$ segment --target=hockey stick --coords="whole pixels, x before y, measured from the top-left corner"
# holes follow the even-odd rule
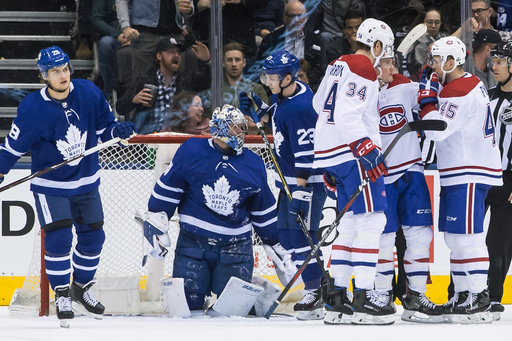
[[[416,26],[412,29],[409,32],[405,37],[400,44],[397,49],[397,51],[402,53],[404,56],[406,53],[413,44],[416,41],[424,34],[428,31],[425,24],[421,23]]]
[[[110,146],[121,141],[122,138],[116,137],[89,149],[78,155],[54,165],[43,169],[29,175],[0,188],[0,193],[21,184],[34,178],[40,176],[63,166],[70,163],[92,154],[102,149]]]
[[[263,139],[267,149],[271,157],[271,160],[280,178],[290,203],[292,200],[292,195],[290,191],[286,181],[279,166],[267,137],[260,120],[253,108],[250,108],[251,116],[257,127]],[[314,247],[314,243],[305,224],[304,220],[302,216],[300,211],[297,216],[296,220],[301,226],[301,228],[306,238],[311,249],[315,248]],[[319,255],[315,253],[315,258],[321,270],[323,276],[327,284],[331,283],[331,278],[325,269],[324,265]],[[249,93],[249,98],[254,102],[251,95]]]
[[[269,319],[272,314],[293,285],[294,283],[304,270],[308,263],[315,255],[321,246],[336,227],[338,226],[339,222],[358,196],[371,180],[367,176],[352,195],[345,206],[337,215],[335,219],[322,236],[321,240],[317,243],[296,273],[283,290],[264,316]],[[447,126],[446,122],[439,120],[426,120],[424,121],[416,121],[408,123],[401,129],[383,154],[384,159],[387,157],[402,136],[413,131],[443,131]]]

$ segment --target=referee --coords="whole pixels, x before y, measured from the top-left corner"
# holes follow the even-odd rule
[[[511,65],[512,59],[512,41],[507,41],[495,47],[492,52],[493,72],[498,85],[493,88],[489,89],[490,107],[496,127],[495,134],[496,142],[499,146],[502,159],[502,165],[504,186],[493,186],[488,193],[486,201],[486,208],[490,206],[490,222],[486,242],[488,248],[490,265],[488,275],[491,309],[494,320],[498,320],[505,307],[500,304],[503,294],[503,288],[505,280],[512,258],[512,140],[512,69]]]

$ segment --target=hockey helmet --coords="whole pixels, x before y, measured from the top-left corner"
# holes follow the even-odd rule
[[[372,18],[368,18],[362,22],[357,31],[356,40],[360,42],[369,47],[370,47],[372,55],[377,59],[374,66],[378,65],[379,59],[386,55],[390,58],[394,55],[393,47],[394,41],[394,37],[393,33],[391,29],[387,24],[382,21]],[[380,56],[375,56],[373,50],[374,45],[378,41],[382,42],[383,51]]]
[[[287,74],[291,74],[293,81],[297,79],[300,68],[300,63],[298,58],[292,54],[287,51],[283,50],[281,51],[277,51],[265,59],[262,68],[263,69],[260,76],[260,79],[263,84],[266,84],[266,75],[274,74],[278,75],[280,82]]]
[[[212,137],[217,138],[226,143],[239,154],[242,152],[245,138],[248,129],[246,117],[240,110],[229,104],[225,104],[222,108],[218,107],[214,111],[209,124]],[[238,132],[233,130],[234,127],[240,128]]]
[[[509,42],[504,42],[500,44],[495,45],[495,46],[491,51],[491,57],[496,58],[504,58],[506,59],[509,66],[512,62],[512,42],[508,41]]]
[[[430,56],[440,56],[443,62],[447,61],[449,56],[453,57],[456,66],[465,64],[466,54],[466,47],[464,43],[458,38],[453,36],[447,36],[449,37],[444,37],[434,42],[431,48]]]
[[[56,46],[53,46],[48,48],[41,50],[38,56],[37,60],[37,64],[39,71],[43,74],[46,79],[47,75],[47,71],[53,68],[59,67],[68,64],[70,68],[71,74],[73,71],[71,67],[69,56],[60,48]]]

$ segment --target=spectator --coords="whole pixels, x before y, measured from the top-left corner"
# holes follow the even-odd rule
[[[321,32],[319,36],[319,43],[321,50],[322,64],[325,70],[326,65],[332,60],[340,56],[339,55],[332,59],[328,59],[326,55],[327,47],[330,46],[334,39],[346,36],[345,32],[347,16],[350,12],[357,13],[357,17],[361,18],[365,18],[365,6],[363,2],[358,0],[322,0],[322,5],[323,15],[321,28]],[[354,33],[357,31],[357,28]]]
[[[239,93],[243,91],[247,93],[254,93],[260,97],[267,105],[269,100],[266,92],[262,85],[254,82],[243,76],[243,71],[246,64],[246,60],[244,48],[240,43],[235,42],[231,42],[224,45],[223,52],[223,66],[224,70],[223,91],[223,104],[229,104],[236,107],[239,107]],[[206,112],[211,115],[211,90],[206,90],[200,95],[204,98]],[[251,118],[247,118],[248,124],[248,134],[258,134],[258,129]]]
[[[487,89],[494,87],[497,85],[492,69],[488,66],[491,64],[491,51],[497,44],[501,43],[501,36],[497,31],[486,29],[482,29],[474,35],[473,42],[473,53],[469,54],[468,59],[472,59],[475,67],[474,73],[484,84]],[[470,70],[464,67],[464,71],[470,72]]]
[[[496,22],[497,22],[496,26],[497,30],[502,31],[508,31],[508,32],[512,31],[512,0],[500,0],[497,9],[497,18]]]
[[[210,82],[210,67],[207,63],[210,59],[210,54],[208,48],[198,41],[193,50],[198,59],[202,61],[200,72],[194,70],[180,71],[181,61],[181,53],[184,49],[183,43],[174,37],[165,37],[160,40],[157,46],[156,59],[154,64],[143,77],[139,77],[130,85],[121,98],[117,101],[116,106],[118,113],[137,123],[140,128],[139,133],[144,134],[160,131],[163,125],[168,108],[171,106],[174,95],[184,90],[191,90],[198,91],[208,89]],[[157,87],[156,92],[152,94],[147,84]],[[134,117],[130,114],[134,109]]]
[[[264,60],[274,52],[282,50],[286,50],[294,55],[299,59],[305,59],[309,61],[312,67],[312,71],[310,77],[310,81],[313,85],[319,83],[321,68],[320,48],[317,44],[319,39],[314,32],[305,29],[307,19],[306,8],[300,1],[292,0],[286,4],[283,18],[284,26],[276,30],[263,39],[259,50],[257,60],[258,62],[254,69],[259,69]]]
[[[246,54],[248,58],[254,57],[257,52],[257,48],[255,38],[255,20],[253,16],[254,11],[265,8],[270,0],[222,0],[223,38],[224,44],[228,42],[234,41],[243,45],[246,50]],[[205,41],[209,40],[210,36],[210,19],[211,15],[210,6],[211,8],[210,0],[197,0],[198,14],[194,21],[195,23],[193,28],[198,30],[199,39]]]
[[[345,19],[345,24],[343,30],[343,36],[334,38],[334,39],[328,46],[326,52],[326,64],[323,65],[324,70],[330,62],[336,59],[342,55],[353,54],[357,49],[356,36],[357,38],[357,30],[363,21],[364,18],[357,12],[349,12]]]
[[[91,22],[92,2],[89,0],[77,0],[77,24],[78,28],[77,37],[78,37],[77,46],[75,53],[76,59],[85,59],[89,60],[93,59],[92,42],[92,33],[93,31]]]
[[[427,32],[419,38],[413,45],[407,55],[407,66],[410,76],[408,77],[415,81],[419,80],[419,74],[422,67],[426,63],[425,59],[427,55],[427,51],[430,45],[436,40],[449,34],[448,27],[443,19],[443,16],[440,10],[436,8],[429,8],[423,13],[419,15],[415,22],[416,23],[422,22],[427,28]]]
[[[108,101],[112,100],[112,95],[113,85],[117,75],[116,51],[120,46],[129,45],[130,43],[126,38],[124,34],[120,31],[115,8],[115,0],[94,0],[92,11],[92,25],[94,30],[100,37],[98,45],[98,49],[100,73],[103,80],[103,93]]]
[[[283,17],[284,11],[284,4],[283,0],[269,0],[268,4],[265,8],[254,11],[255,31],[256,39],[256,43],[258,47],[261,43],[262,39],[264,38],[273,31],[280,26],[284,25]]]
[[[311,68],[311,64],[306,60],[304,59],[300,59],[300,67],[298,75],[298,79],[306,84],[309,84],[309,73]]]
[[[170,107],[170,114],[168,119],[165,123],[162,131],[167,131],[178,132],[197,135],[210,133],[209,122],[209,118],[203,117],[204,110],[202,104],[201,98],[196,93],[189,91],[185,91],[176,95]]]
[[[194,3],[190,0],[116,0],[117,13],[120,26],[125,36],[132,44],[132,81],[142,75],[150,65],[156,51],[156,46],[163,36],[182,34],[186,26],[186,22],[194,12]],[[131,3],[131,9],[128,7]]]
[[[472,15],[477,21],[479,25],[479,29],[494,29],[491,24],[491,16],[493,12],[490,2],[490,0],[472,0]]]

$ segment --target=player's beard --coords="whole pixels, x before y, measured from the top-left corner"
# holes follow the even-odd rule
[[[169,60],[163,59],[162,62],[163,66],[168,70],[174,73],[178,72],[180,68],[181,62],[181,61],[180,57],[174,57]]]

